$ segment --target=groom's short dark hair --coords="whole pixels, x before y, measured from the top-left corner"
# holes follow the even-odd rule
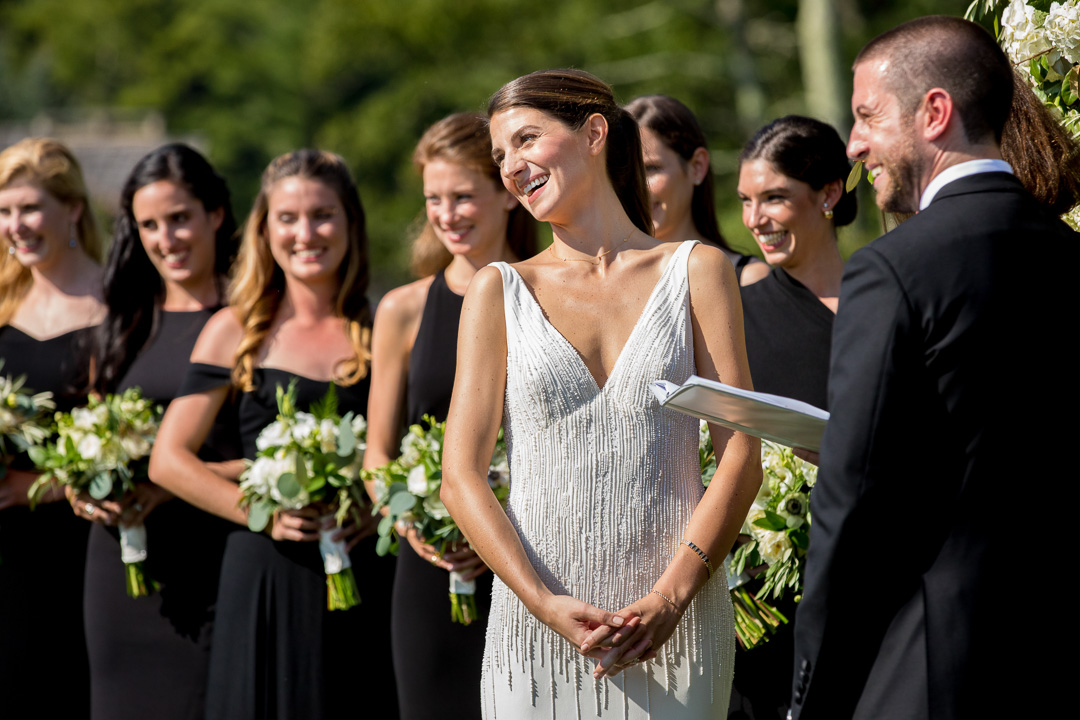
[[[920,18],[903,24],[878,36],[869,42],[856,57],[855,66],[867,61],[885,59],[892,61],[885,79],[886,86],[898,99],[905,115],[913,114],[927,91],[937,86],[948,92],[962,121],[966,138],[973,143],[983,142],[992,134],[995,143],[1000,143],[1003,128],[1011,108],[1013,89],[1012,68],[1010,62],[991,35],[979,25],[959,18],[939,15]]]

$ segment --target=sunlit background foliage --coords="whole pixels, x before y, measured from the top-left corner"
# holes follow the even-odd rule
[[[589,70],[613,84],[622,102],[645,92],[676,95],[697,112],[709,136],[724,232],[734,245],[750,251],[752,243],[741,222],[734,191],[736,159],[740,147],[761,124],[787,113],[811,114],[834,123],[845,137],[849,126],[850,64],[859,47],[874,35],[904,20],[930,13],[964,14],[967,0],[606,0],[536,3],[497,0],[85,0],[4,0],[0,5],[0,126],[8,143],[18,133],[143,119],[167,138],[189,139],[205,150],[233,187],[235,211],[245,215],[264,165],[277,154],[302,146],[317,146],[343,154],[357,176],[372,238],[375,295],[406,279],[407,229],[421,208],[420,184],[409,162],[413,146],[426,125],[453,111],[484,109],[488,95],[514,76],[545,67],[572,66]],[[882,221],[865,194],[859,223],[841,234],[845,255],[879,234]]]

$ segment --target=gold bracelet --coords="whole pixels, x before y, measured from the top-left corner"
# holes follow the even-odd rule
[[[674,608],[678,609],[678,606],[669,598],[658,590],[653,589],[651,592],[659,596]]]
[[[705,565],[708,573],[708,577],[710,580],[713,573],[713,567],[707,554],[703,551],[695,544],[687,539],[682,539],[681,544],[685,545],[697,554]]]

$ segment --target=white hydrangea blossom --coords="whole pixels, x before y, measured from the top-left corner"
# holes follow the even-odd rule
[[[1070,0],[1064,3],[1053,2],[1043,25],[1046,36],[1049,40],[1071,64],[1080,62],[1080,0]]]
[[[1006,52],[1014,62],[1023,61],[1050,49],[1052,43],[1040,22],[1042,14],[1029,6],[1022,0],[1014,0],[1007,7],[1002,16],[1000,41]]]

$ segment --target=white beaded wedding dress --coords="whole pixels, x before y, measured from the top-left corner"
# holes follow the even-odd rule
[[[686,261],[695,242],[685,242],[675,251],[645,306],[604,387],[600,388],[575,349],[551,324],[517,271],[505,263],[495,263],[502,273],[508,350],[504,427],[510,459],[511,489],[507,512],[538,575],[554,593],[566,594],[613,612],[647,595],[676,552],[691,514],[703,494],[697,448],[698,420],[660,408],[647,386],[657,378],[682,383],[695,371]],[[530,614],[513,592],[496,578],[489,619],[482,682],[483,715],[489,720],[608,718],[677,720],[726,717],[735,645],[733,613],[722,572],[700,590],[656,660],[631,667],[612,679],[593,680],[594,660],[580,656],[568,642]]]

